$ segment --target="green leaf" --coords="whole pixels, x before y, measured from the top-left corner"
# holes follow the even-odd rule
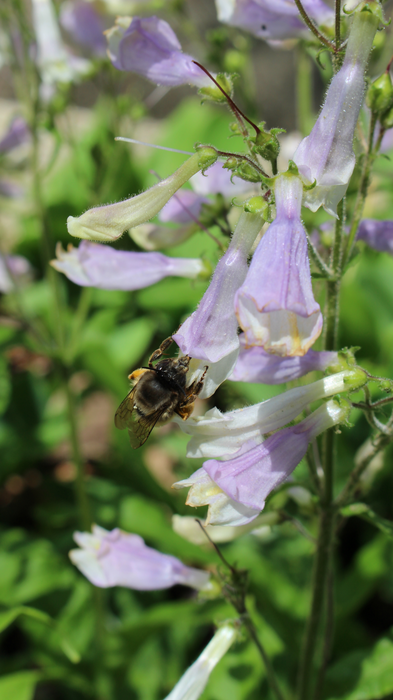
[[[36,684],[40,680],[41,674],[39,671],[22,671],[20,672],[11,674],[0,678],[0,697],[4,700],[32,700],[34,693]]]
[[[363,503],[355,503],[340,509],[341,514],[345,516],[345,517],[358,516],[362,518],[376,527],[389,537],[393,539],[393,522],[380,517],[367,505]]]
[[[20,616],[23,615],[43,623],[55,630],[59,639],[60,646],[67,657],[72,663],[78,663],[81,657],[59,630],[58,624],[47,613],[31,607],[25,606],[19,606],[12,609],[0,612],[0,633],[5,629]],[[2,696],[0,691],[0,698]]]
[[[391,634],[376,643],[371,652],[357,651],[347,655],[333,666],[327,676],[327,683],[329,691],[326,697],[330,700],[337,698],[344,700],[377,700],[393,693],[393,638]]]

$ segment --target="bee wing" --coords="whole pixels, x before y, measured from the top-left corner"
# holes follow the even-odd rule
[[[136,410],[132,412],[130,421],[127,426],[131,445],[135,450],[145,443],[151,432],[154,427],[160,419],[163,414],[167,409],[167,405],[166,405],[146,416],[140,416]]]
[[[132,414],[135,413],[134,404],[134,395],[136,384],[127,395],[118,408],[115,414],[115,418],[114,419],[115,425],[118,429],[123,430],[128,427],[129,427],[132,421]]]

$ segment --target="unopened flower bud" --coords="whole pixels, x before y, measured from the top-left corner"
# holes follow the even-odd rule
[[[252,151],[266,160],[271,161],[276,160],[280,151],[280,144],[277,137],[277,133],[281,133],[285,130],[275,128],[265,132],[264,127],[264,122],[259,127],[262,127],[255,137],[255,145]]]
[[[381,125],[385,130],[389,129],[393,127],[393,107],[389,107],[391,108],[389,109],[380,116],[380,121]]]
[[[243,206],[245,212],[252,214],[259,214],[265,221],[269,220],[270,215],[268,202],[261,196],[255,196],[246,201]]]
[[[393,84],[389,72],[385,72],[382,76],[378,77],[368,88],[366,98],[366,105],[375,113],[382,113],[389,109],[393,104]]]
[[[251,182],[256,183],[261,181],[261,176],[257,169],[248,162],[246,161],[241,161],[233,170],[234,174],[244,180]]]

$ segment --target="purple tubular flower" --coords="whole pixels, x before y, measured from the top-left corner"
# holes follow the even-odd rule
[[[82,241],[77,249],[70,245],[66,252],[58,242],[56,249],[57,258],[50,263],[57,270],[65,274],[71,281],[81,286],[90,286],[108,290],[120,290],[131,291],[149,286],[168,276],[175,276],[195,278],[204,271],[204,263],[201,259],[171,258],[157,252],[137,252],[119,251],[107,246],[86,241]]]
[[[313,371],[324,371],[330,366],[338,364],[338,353],[326,351],[317,352],[311,349],[303,356],[291,357],[282,357],[266,352],[262,347],[256,346],[250,348],[246,347],[244,335],[239,336],[240,344],[240,352],[235,367],[229,379],[233,381],[239,381],[251,383],[261,383],[273,385],[288,382],[303,376]]]
[[[117,528],[110,532],[98,526],[94,525],[91,533],[74,532],[74,539],[81,549],[72,550],[69,554],[71,560],[90,582],[99,587],[104,588],[119,586],[137,590],[160,590],[179,584],[201,589],[208,585],[210,575],[206,572],[185,566],[181,561],[172,556],[161,553],[145,545],[144,540],[137,535],[125,533]]]
[[[307,34],[307,29],[298,12],[295,2],[291,0],[216,0],[218,19],[223,22],[243,29],[260,38],[268,40],[280,40],[294,38]],[[303,5],[308,14],[312,17],[317,24],[333,24],[334,12],[321,0],[303,0]]]
[[[211,87],[211,81],[201,69],[193,63],[193,58],[182,52],[181,46],[175,34],[168,23],[156,16],[142,18],[134,17],[128,27],[124,27],[124,19],[129,22],[129,18],[119,18],[117,25],[107,32],[109,58],[117,69],[125,71],[132,71],[147,78],[157,85],[164,85],[170,87],[186,84],[190,84],[199,87]]]
[[[245,279],[247,272],[247,258],[253,243],[263,224],[263,220],[259,214],[251,214],[243,211],[241,215],[228,248],[218,263],[211,282],[197,309],[181,326],[173,338],[183,353],[203,361],[200,365],[210,364],[203,390],[203,397],[210,396],[218,386],[232,371],[239,350],[238,326],[233,306],[236,292]]]
[[[379,19],[376,15],[366,11],[357,11],[354,16],[343,65],[331,82],[326,95],[326,99],[320,114],[309,136],[303,139],[296,151],[293,158],[301,174],[310,184],[316,181],[316,186],[304,193],[303,204],[315,212],[321,205],[331,216],[336,216],[337,203],[344,197],[355,163],[353,145],[354,132],[363,100],[365,83],[364,74]]]
[[[170,222],[182,224],[189,223],[198,218],[203,204],[209,202],[208,197],[201,196],[191,190],[180,190],[168,201],[159,214],[159,219],[164,222]]]
[[[206,524],[233,525],[243,525],[253,520],[264,507],[266,499],[270,492],[288,478],[306,453],[309,442],[322,432],[347,418],[350,408],[349,404],[339,404],[331,399],[298,424],[281,430],[268,438],[264,442],[224,462],[213,459],[206,461],[200,469],[188,479],[175,484],[175,488],[191,487],[188,495],[187,504],[195,507],[208,504],[209,510]]]
[[[7,132],[0,141],[0,154],[8,152],[20,145],[27,142],[31,136],[26,121],[21,117],[16,117],[12,122]]]
[[[323,321],[319,306],[313,296],[310,272],[306,234],[300,218],[302,191],[302,184],[298,177],[286,174],[275,178],[275,191],[277,215],[260,242],[254,254],[245,282],[236,293],[235,308],[239,324],[244,332],[246,346],[261,345],[266,351],[282,356],[300,356],[305,354],[321,333]]]
[[[75,42],[88,49],[98,56],[106,56],[106,40],[104,35],[105,25],[100,14],[97,11],[91,2],[85,2],[81,0],[62,3],[60,10],[60,22],[63,27],[71,36]]]
[[[369,246],[380,252],[386,252],[393,255],[393,220],[382,221],[384,220],[364,219],[360,223],[357,235],[357,240],[362,240]]]

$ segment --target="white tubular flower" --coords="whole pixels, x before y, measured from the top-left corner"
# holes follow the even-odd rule
[[[90,61],[72,55],[63,44],[53,5],[51,0],[32,0],[33,21],[37,45],[37,61],[43,83],[50,85],[57,83],[69,83],[88,73],[91,67]]]
[[[228,650],[235,640],[237,635],[236,630],[230,625],[225,625],[219,628],[212,639],[198,658],[187,670],[170,693],[164,700],[196,700],[199,698],[206,686],[211,672]]]
[[[67,226],[69,234],[79,238],[97,241],[108,241],[117,239],[126,231],[150,220],[159,212],[174,193],[198,171],[209,167],[217,158],[215,150],[208,147],[204,147],[194,154],[170,176],[144,192],[121,202],[93,208],[87,211],[79,217],[68,216]]]
[[[194,458],[198,457],[213,458],[234,454],[248,441],[258,444],[263,441],[263,435],[281,428],[294,419],[312,402],[351,390],[355,390],[364,384],[366,380],[366,374],[361,370],[351,370],[334,374],[305,386],[292,389],[258,404],[225,413],[221,413],[217,408],[213,408],[203,416],[197,417],[191,417],[186,421],[175,419],[185,433],[193,436],[187,447],[187,456]]]
[[[287,479],[305,455],[309,444],[316,436],[337,424],[345,421],[350,411],[350,405],[347,401],[338,402],[330,400],[297,424],[280,430],[269,437],[261,444],[250,446],[244,445],[242,450],[231,458],[219,461],[212,459],[204,462],[203,467],[188,478],[174,485],[175,488],[190,487],[186,504],[195,507],[207,505],[208,509],[206,524],[235,526],[244,525],[253,521],[264,507],[266,498],[273,490]]]

